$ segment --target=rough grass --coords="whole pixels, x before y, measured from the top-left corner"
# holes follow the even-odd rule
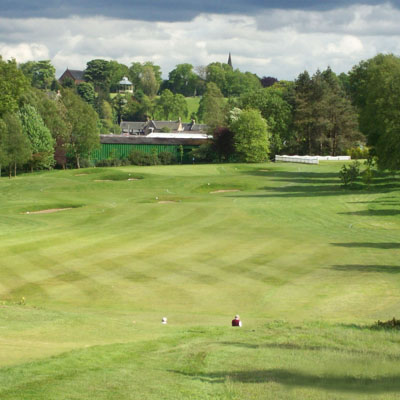
[[[24,175],[14,179],[0,179],[0,347],[0,399],[9,399],[294,399],[398,398],[400,387],[400,332],[371,329],[375,321],[398,318],[400,298],[400,201],[398,177],[381,174],[368,190],[360,184],[353,191],[341,188],[337,173],[341,164],[325,164],[315,166],[286,164],[100,168],[78,171],[59,171]],[[22,215],[22,211],[74,207],[59,213]],[[228,327],[234,314],[242,315],[243,329]],[[241,189],[237,192],[210,194],[211,190]],[[161,317],[168,316],[169,325],[160,325]],[[134,183],[127,180],[130,176],[142,178]]]

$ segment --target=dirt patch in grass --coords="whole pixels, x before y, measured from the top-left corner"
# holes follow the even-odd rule
[[[128,181],[137,181],[140,179],[136,178],[128,178]]]
[[[222,190],[211,191],[210,194],[224,193],[231,192],[238,192],[241,190],[237,189],[220,189]]]
[[[84,176],[89,174],[86,173],[82,173],[78,174],[75,174],[75,176]]]
[[[68,210],[70,210],[74,207],[70,207],[66,208],[57,208],[49,209],[34,211],[28,211],[24,213],[26,214],[45,214],[58,212]]]
[[[261,169],[258,171],[263,172],[268,172],[271,170],[265,169]]]
[[[166,200],[164,201],[158,201],[159,204],[165,204],[178,203],[175,201],[168,200],[168,201]]]

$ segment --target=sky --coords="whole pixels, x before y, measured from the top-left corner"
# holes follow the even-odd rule
[[[145,0],[0,0],[0,54],[5,60],[14,58],[20,63],[32,60],[52,60],[58,78],[66,68],[84,70],[87,62],[97,58],[112,59],[130,66],[132,62],[151,61],[161,66],[164,79],[177,64],[189,63],[195,66],[204,66],[212,62],[226,62],[230,51],[234,68],[255,73],[259,76],[273,76],[280,80],[292,80],[305,70],[313,74],[318,69],[323,70],[330,66],[336,73],[347,72],[356,64],[379,53],[400,53],[400,0],[386,2],[374,0],[318,0]]]

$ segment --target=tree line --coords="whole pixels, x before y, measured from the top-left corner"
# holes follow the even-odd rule
[[[197,158],[209,161],[263,161],[277,153],[336,155],[367,146],[381,168],[398,169],[400,165],[399,99],[400,95],[400,60],[398,56],[380,54],[355,66],[347,73],[337,75],[329,68],[311,75],[305,70],[293,81],[280,81],[272,77],[258,77],[254,74],[233,69],[230,65],[216,62],[204,67],[194,67],[190,64],[178,64],[163,81],[160,67],[150,62],[134,62],[129,67],[118,62],[98,59],[89,61],[84,72],[85,81],[77,85],[67,78],[62,85],[55,79],[55,70],[49,61],[31,61],[19,65],[13,60],[5,61],[0,58],[0,171],[7,169],[9,175],[15,174],[18,166],[31,169],[50,168],[54,165],[55,148],[73,157],[75,165],[79,167],[82,161],[99,143],[99,133],[119,133],[120,119],[142,121],[148,118],[169,120],[181,118],[191,118],[207,124],[214,141],[197,150]],[[199,110],[189,117],[186,96],[200,96]],[[134,93],[118,93],[120,80],[125,76],[134,84]]]
[[[62,88],[56,92],[47,89],[53,82],[54,71],[50,74],[37,73],[35,68],[29,69],[30,73],[23,72],[26,65],[17,66],[15,60],[3,61],[0,55],[0,172],[6,170],[9,176],[16,175],[17,168],[40,169],[51,169],[55,164],[55,150],[59,152],[59,163],[65,166],[67,153],[73,156],[75,165],[79,167],[81,158],[85,156],[99,145],[99,121],[98,116],[94,109],[72,90]],[[41,63],[26,63],[31,66]],[[46,67],[50,64],[45,62]]]

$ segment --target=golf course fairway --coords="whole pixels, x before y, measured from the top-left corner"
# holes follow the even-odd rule
[[[361,180],[352,187],[344,189],[337,174],[343,163],[327,162],[316,165],[274,163],[256,164],[228,164],[103,168],[27,173],[12,179],[0,177],[0,400],[219,399],[400,399],[400,329],[377,329],[376,322],[400,317],[400,177],[378,172],[369,188]],[[230,327],[234,314],[240,314],[243,328]],[[160,324],[163,317],[168,317],[168,325]]]

